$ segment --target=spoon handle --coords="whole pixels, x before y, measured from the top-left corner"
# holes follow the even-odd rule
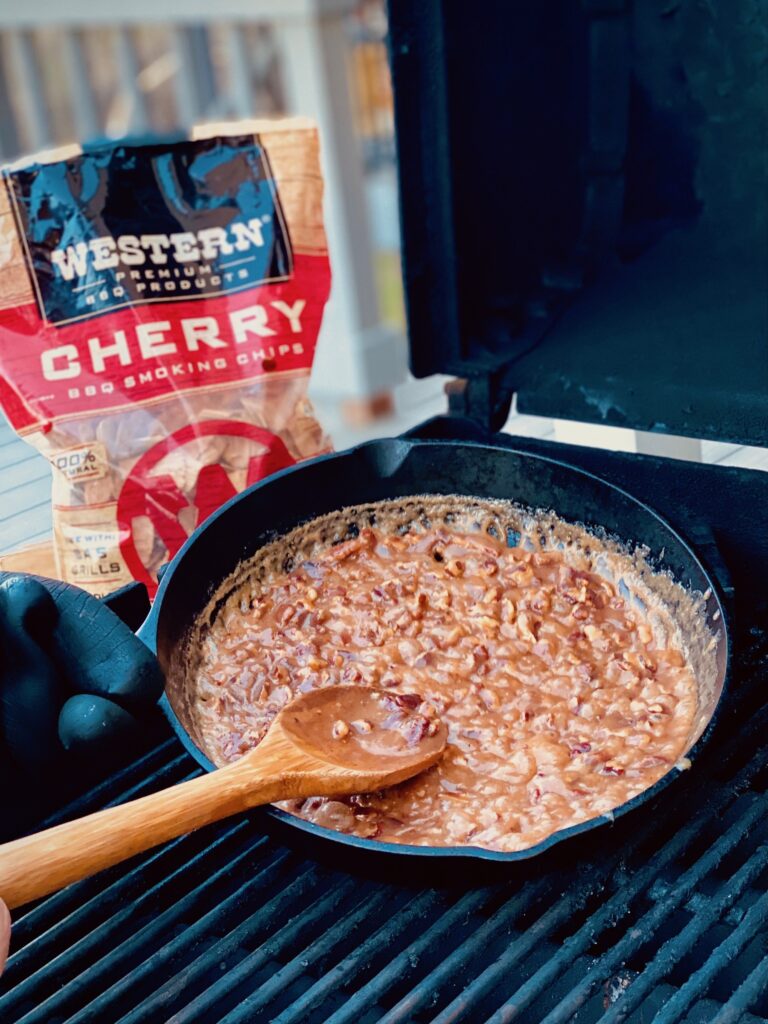
[[[150,795],[54,827],[0,846],[0,897],[12,908],[43,896],[183,834],[251,807],[294,795],[295,785],[285,774],[276,772],[268,757],[258,758],[256,752],[224,768]]]

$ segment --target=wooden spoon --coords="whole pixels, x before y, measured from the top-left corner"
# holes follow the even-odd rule
[[[258,805],[306,796],[338,796],[373,791],[399,783],[433,765],[442,755],[447,739],[447,726],[418,714],[419,698],[409,694],[392,694],[359,686],[333,686],[306,693],[282,709],[259,746],[231,764],[194,780],[0,846],[0,897],[12,908],[47,894],[187,832]]]

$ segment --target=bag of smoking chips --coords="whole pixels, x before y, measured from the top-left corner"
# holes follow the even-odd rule
[[[5,169],[0,185],[0,402],[15,430],[44,454],[53,466],[54,549],[59,577],[102,595],[135,578],[155,591],[157,569],[175,553],[195,527],[228,498],[268,474],[329,449],[305,394],[331,275],[322,218],[322,189],[316,129],[305,119],[206,126],[180,141],[145,144],[110,143],[61,151]]]

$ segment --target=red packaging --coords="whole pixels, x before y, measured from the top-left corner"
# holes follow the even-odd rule
[[[60,151],[4,170],[0,195],[0,401],[14,428],[49,459],[53,468],[54,546],[59,577],[102,595],[135,578],[156,589],[156,573],[198,524],[224,501],[263,476],[330,448],[305,395],[331,275],[322,218],[322,189],[316,129],[305,119],[207,126],[183,140],[139,145],[116,143]]]

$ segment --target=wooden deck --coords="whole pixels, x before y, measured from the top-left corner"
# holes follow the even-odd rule
[[[21,545],[44,540],[51,533],[50,490],[51,470],[46,460],[29,445],[16,436],[0,412],[0,553],[10,551]]]

